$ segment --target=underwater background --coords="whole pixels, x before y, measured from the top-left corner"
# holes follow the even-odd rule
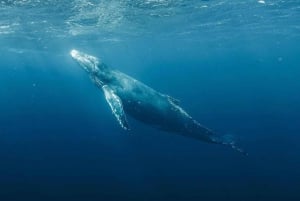
[[[1,0],[0,5],[0,201],[62,200],[66,201],[101,200],[143,200],[147,201],[232,200],[236,201],[259,200],[300,200],[300,2],[296,0],[206,0],[47,0]],[[129,75],[160,91],[180,100],[183,108],[198,121],[221,135],[228,134],[235,136],[239,145],[250,154],[246,157],[226,147],[201,142],[170,133],[162,132],[129,118],[131,132],[123,131],[115,119],[101,91],[94,86],[87,75],[70,57],[70,49],[76,49],[97,56],[108,65]]]

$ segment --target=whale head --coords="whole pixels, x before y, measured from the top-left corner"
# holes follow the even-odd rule
[[[84,53],[74,49],[70,51],[71,58],[72,57],[89,75],[93,82],[99,84],[99,86],[104,86],[102,85],[108,84],[114,81],[114,76],[112,73],[111,69],[99,59],[98,58]]]
[[[99,72],[99,66],[100,62],[98,58],[95,57],[81,52],[77,50],[74,49],[70,51],[70,54],[75,61],[88,73],[90,74],[94,74]]]

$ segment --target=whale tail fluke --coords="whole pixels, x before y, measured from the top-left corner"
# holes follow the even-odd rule
[[[222,145],[223,144],[230,147],[234,150],[241,153],[246,156],[248,155],[248,153],[237,145],[233,135],[225,135],[222,137],[223,139]]]
[[[233,135],[225,135],[219,138],[219,139],[215,141],[218,144],[220,144],[231,147],[234,150],[246,156],[248,156],[248,153],[237,145],[236,146],[236,142]]]

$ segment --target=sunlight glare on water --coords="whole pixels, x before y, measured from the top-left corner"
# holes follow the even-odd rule
[[[122,0],[101,1],[93,0],[74,0],[70,1],[62,0],[47,0],[43,1],[35,0],[1,1],[0,6],[0,33],[2,40],[22,37],[25,40],[35,41],[39,44],[51,39],[72,39],[86,35],[93,36],[92,40],[117,42],[125,39],[153,35],[162,38],[177,38],[197,41],[209,34],[215,35],[214,40],[220,40],[229,39],[233,36],[240,36],[247,32],[258,35],[269,34],[285,36],[290,33],[290,37],[294,37],[296,32],[291,32],[294,29],[299,30],[298,22],[300,10],[299,6],[294,6],[298,2],[295,0],[284,1],[280,0],[268,1],[240,1],[218,0],[211,1],[157,0],[134,0],[136,1]],[[239,26],[239,31],[235,30]]]

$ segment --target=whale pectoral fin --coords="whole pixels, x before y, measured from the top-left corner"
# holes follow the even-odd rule
[[[113,113],[117,119],[122,128],[126,130],[129,130],[129,128],[125,113],[123,109],[123,107],[121,99],[115,94],[113,90],[106,85],[105,85],[101,88],[103,89],[106,100],[108,103]]]

